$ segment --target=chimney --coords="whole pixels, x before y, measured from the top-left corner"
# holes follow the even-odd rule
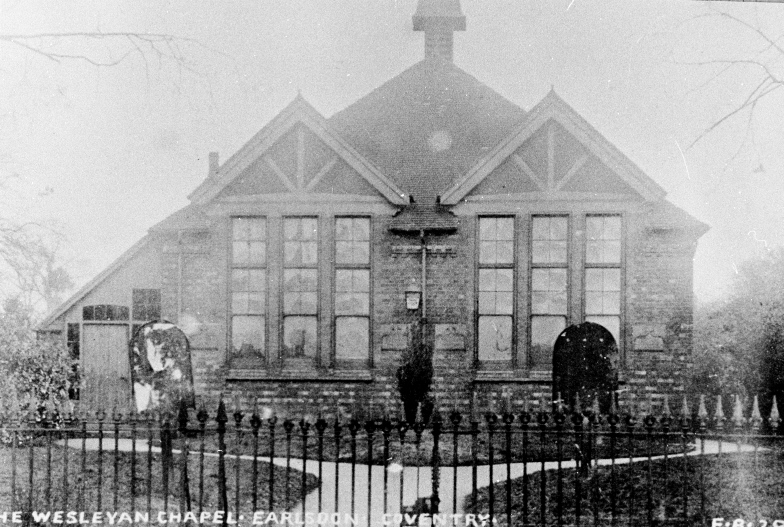
[[[219,165],[219,152],[209,152],[209,169],[208,176],[212,176],[218,173]]]
[[[466,31],[466,19],[462,12],[459,0],[420,0],[413,18],[413,31],[423,31],[425,35],[425,58],[430,58],[438,56],[453,63],[453,31]]]

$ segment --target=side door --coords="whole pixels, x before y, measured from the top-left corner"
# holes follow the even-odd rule
[[[81,395],[82,401],[91,412],[101,408],[108,412],[115,408],[121,411],[128,411],[131,399],[129,355],[129,328],[127,324],[93,323],[83,323],[83,334],[82,369],[84,380],[84,390]]]

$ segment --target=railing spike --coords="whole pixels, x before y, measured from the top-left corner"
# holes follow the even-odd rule
[[[774,395],[772,403],[771,414],[770,412],[769,422],[771,426],[774,430],[777,428],[780,421],[780,416],[776,396]]]
[[[579,392],[575,394],[574,410],[577,414],[582,412],[582,404],[580,398]]]
[[[733,413],[733,421],[736,427],[740,427],[744,424],[745,419],[743,415],[743,408],[740,396],[736,394],[735,397],[735,403]]]
[[[702,420],[707,419],[708,415],[709,415],[707,410],[705,396],[704,394],[700,394],[699,402],[698,417]]]
[[[760,424],[762,422],[762,418],[759,406],[758,396],[756,394],[754,397],[751,418],[751,422],[756,429]]]
[[[691,413],[688,402],[687,396],[684,394],[683,399],[681,413],[682,418],[686,419],[690,418],[691,414]]]
[[[219,400],[217,413],[216,417],[216,421],[220,423],[225,423],[228,421],[228,417],[225,406],[225,404],[222,394]]]
[[[600,414],[600,409],[598,397],[594,397],[593,403],[592,406],[592,411],[594,415],[598,417]]]
[[[662,416],[668,418],[672,416],[669,399],[669,395],[665,393],[663,401]]]
[[[714,418],[717,424],[721,425],[725,419],[725,415],[723,409],[723,400],[721,395],[717,395],[716,408]]]

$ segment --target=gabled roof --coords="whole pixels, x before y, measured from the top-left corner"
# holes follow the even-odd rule
[[[293,101],[239,150],[224,163],[215,173],[210,175],[189,197],[195,204],[204,204],[215,197],[268,149],[281,137],[299,123],[303,124],[328,146],[393,204],[402,205],[407,203],[406,195],[400,188],[354,149],[350,144],[332,130],[323,116],[299,94]]]
[[[435,198],[449,188],[495,145],[510,134],[526,115],[524,111],[452,63],[439,57],[432,57],[419,62],[330,118],[331,127],[350,143],[406,193],[414,196],[419,203],[435,203]]]
[[[551,119],[557,121],[589,151],[646,200],[651,201],[662,199],[666,194],[663,188],[650,178],[633,162],[603,136],[552,90],[526,116],[506,138],[502,140],[447,190],[442,197],[442,204],[455,205],[463,199],[481,182],[511,155],[544,124]]]
[[[54,310],[39,324],[39,329],[45,330],[74,305],[134,257],[140,251],[145,248],[150,241],[150,236],[146,235],[107,267],[100,273],[81,288],[73,295]]]

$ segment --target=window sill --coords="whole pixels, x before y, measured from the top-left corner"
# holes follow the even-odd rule
[[[480,370],[475,372],[474,383],[505,383],[528,384],[552,384],[552,373],[549,371],[533,371],[511,370],[496,370],[492,371],[486,370]]]
[[[317,372],[313,370],[285,370],[269,371],[257,369],[243,369],[233,368],[227,371],[226,378],[227,381],[259,381],[296,382],[300,381],[315,382],[371,382],[375,379],[369,371],[355,370],[330,370]]]

